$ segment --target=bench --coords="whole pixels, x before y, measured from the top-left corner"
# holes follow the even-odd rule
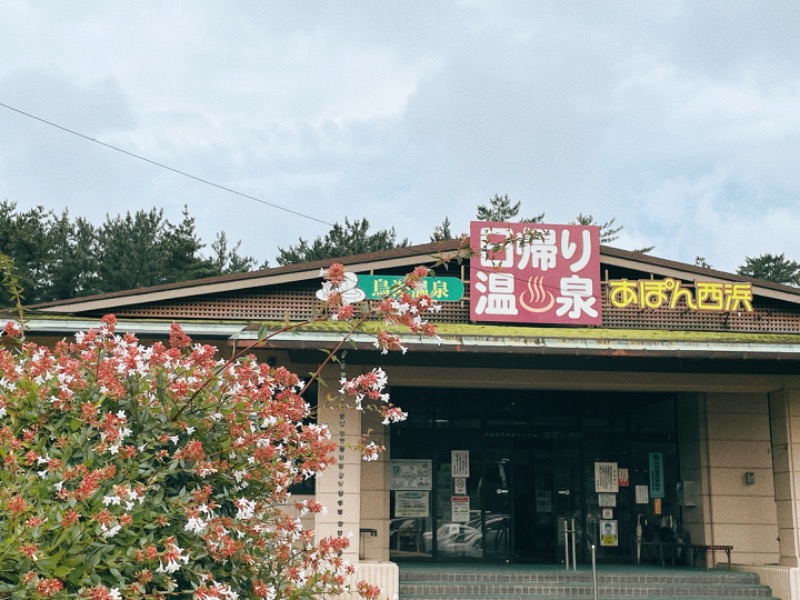
[[[726,545],[682,544],[670,541],[652,540],[654,541],[640,541],[639,555],[644,551],[650,554],[650,549],[656,549],[658,553],[658,562],[663,565],[669,560],[674,567],[676,560],[680,553],[685,555],[687,564],[695,566],[698,556],[702,553],[721,551],[726,552],[728,570],[731,571],[731,553],[734,546]],[[635,550],[637,542],[634,537],[633,545]]]
[[[734,546],[726,545],[712,545],[692,544],[688,544],[684,546],[690,552],[692,559],[692,566],[694,566],[697,558],[700,553],[706,552],[725,551],[727,558],[727,563],[728,571],[731,571],[731,552]]]

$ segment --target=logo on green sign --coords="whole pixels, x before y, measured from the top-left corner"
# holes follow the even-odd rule
[[[411,292],[412,296],[427,294],[434,300],[441,302],[453,302],[461,300],[464,294],[464,286],[462,281],[455,277],[428,277],[421,280],[422,287]],[[358,275],[358,282],[357,287],[365,292],[367,299],[381,299],[387,296],[399,295],[404,288],[404,277],[387,275]]]

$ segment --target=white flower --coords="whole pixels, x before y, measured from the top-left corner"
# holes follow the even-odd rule
[[[236,516],[237,519],[248,519],[253,517],[256,505],[256,502],[245,498],[241,498],[233,503],[238,509]]]
[[[160,567],[155,571],[158,573],[166,573],[170,574],[180,569],[179,564],[173,560],[169,560],[166,566],[160,562]]]
[[[110,496],[105,496],[103,499],[103,504],[107,506],[112,505],[120,505],[121,501],[121,497],[114,495]]]
[[[178,443],[179,437],[176,435],[177,436],[173,436],[169,437],[169,439],[172,443],[177,445]]]
[[[204,478],[211,474],[218,472],[218,469],[204,465],[199,468],[197,472],[200,477]]]
[[[114,587],[116,588],[112,588],[109,592],[109,596],[110,600],[122,600],[122,596],[118,588]]]
[[[195,432],[196,428],[192,426],[190,426],[186,428],[186,432],[188,435],[192,435]]]
[[[104,523],[101,527],[101,533],[102,537],[107,538],[105,539],[111,538],[118,534],[121,530],[121,526],[118,524],[110,528],[109,529]]]
[[[206,527],[206,523],[202,519],[191,517],[185,526],[185,530],[193,532],[199,534],[204,531]]]
[[[0,408],[0,418],[7,416],[7,411],[5,407],[3,406],[1,407]]]

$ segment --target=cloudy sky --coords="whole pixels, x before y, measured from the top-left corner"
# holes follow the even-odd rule
[[[800,261],[800,35],[800,2],[788,1],[536,2],[528,1],[390,2],[73,1],[5,0],[0,5],[0,103],[263,201],[255,201],[206,185],[82,139],[0,106],[0,197],[24,209],[38,204],[101,224],[105,216],[158,206],[175,222],[186,204],[207,244],[223,229],[247,254],[274,262],[278,247],[325,234],[333,222],[366,217],[374,230],[392,227],[412,243],[426,243],[435,226],[448,216],[456,232],[466,231],[477,206],[499,192],[521,202],[524,215],[546,214],[546,222],[567,223],[580,212],[625,226],[614,245],[630,250],[654,244],[656,256],[689,262],[702,255],[716,268],[733,271],[748,256],[779,252]]]

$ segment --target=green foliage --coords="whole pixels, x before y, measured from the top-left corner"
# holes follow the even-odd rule
[[[0,287],[8,296],[12,301],[20,322],[24,323],[23,299],[21,283],[17,274],[16,268],[12,260],[7,255],[0,253]]]
[[[128,213],[124,216],[109,217],[97,231],[97,245],[104,249],[103,259],[97,265],[99,278],[103,283],[103,291],[110,292],[150,286],[217,275],[212,261],[199,255],[203,245],[196,236],[194,219],[184,209],[182,221],[175,226],[163,217],[163,210],[152,209],[147,212],[140,210],[133,214]]]
[[[449,218],[446,216],[440,225],[436,226],[430,238],[431,243],[432,242],[451,240],[456,238],[451,231],[451,224]]]
[[[240,241],[235,244],[230,248],[226,233],[222,231],[217,234],[215,241],[211,243],[212,254],[211,258],[215,271],[222,275],[250,271],[254,269],[256,265],[255,258],[248,256],[241,256],[238,252],[241,245]],[[267,268],[269,264],[265,262],[260,268]]]
[[[50,230],[55,220],[55,216],[40,206],[31,209],[25,212],[17,212],[15,204],[4,201],[0,204],[0,251],[12,260],[16,267],[20,286],[24,289],[29,302],[36,302],[40,297],[38,290],[46,290],[51,284],[51,272],[50,265],[55,253],[50,237]],[[2,299],[4,306],[12,304],[13,300],[5,293]]]
[[[608,244],[619,238],[619,233],[623,228],[623,226],[614,227],[615,218],[603,223],[596,222],[591,214],[585,215],[580,212],[576,218],[575,224],[588,226],[589,225],[594,225],[599,227],[600,243],[604,244]]]
[[[508,195],[501,196],[497,194],[489,200],[489,205],[478,205],[476,217],[481,221],[504,222],[512,222],[516,220],[519,213],[521,204],[518,200],[514,205]],[[599,226],[600,243],[608,244],[618,239],[623,226],[614,226],[615,218],[602,223],[597,222],[591,214],[579,213],[575,221],[571,224]],[[519,219],[519,222],[536,223],[542,223],[546,213],[541,213],[529,219]],[[636,250],[635,252],[648,253],[655,247],[651,247]],[[431,241],[436,241],[433,237]]]
[[[712,269],[713,268],[711,264],[705,259],[706,258],[701,256],[697,256],[696,255],[694,263],[696,267],[697,266],[708,269]]]
[[[285,248],[279,248],[279,255],[276,261],[281,265],[285,265],[340,257],[408,246],[408,239],[398,242],[394,228],[386,230],[380,230],[375,233],[369,233],[369,222],[365,219],[358,219],[352,222],[345,218],[344,225],[336,223],[330,231],[323,237],[318,237],[311,243],[301,237],[298,245]]]
[[[304,396],[310,387],[285,367],[259,363],[246,347],[226,362],[211,345],[194,344],[176,323],[171,326],[169,345],[142,346],[133,334],[117,335],[114,316],[103,317],[101,327],[49,348],[32,342],[0,347],[0,598],[130,600],[176,597],[198,600],[265,599],[307,600],[336,596],[351,590],[370,600],[378,598],[380,589],[362,580],[353,587],[352,568],[344,554],[350,543],[348,537],[319,537],[298,519],[308,513],[323,513],[326,507],[311,498],[290,503],[290,486],[303,482],[333,463],[336,446],[326,425],[313,422],[310,404]],[[418,266],[402,280],[400,301],[353,305],[348,298],[348,276],[341,264],[332,264],[324,275],[323,302],[316,320],[335,320],[343,327],[342,340],[310,375],[313,382],[357,330],[368,333],[365,324],[379,319],[387,325],[371,332],[380,351],[403,350],[399,330],[435,337],[435,327],[421,317],[439,308],[428,294],[411,295],[429,270]],[[407,414],[388,400],[386,372],[375,369],[341,381],[337,399],[342,409],[376,410],[387,425],[405,419]],[[4,286],[13,294],[17,288],[11,261],[0,255]],[[380,447],[365,434],[358,443],[364,460],[376,460]],[[260,330],[256,345],[305,323],[292,323],[276,331]],[[0,334],[22,339],[24,329],[12,320]],[[159,213],[143,215],[151,228],[159,225]]]
[[[249,357],[221,364],[212,346],[196,346],[174,325],[169,346],[142,347],[132,336],[116,336],[113,318],[105,318],[103,327],[50,349],[30,343],[17,350],[0,349],[0,441],[0,597],[39,598],[110,598],[141,599],[175,595],[185,598],[231,598],[230,590],[243,598],[295,598],[314,598],[342,589],[333,578],[344,569],[336,563],[347,539],[315,540],[286,509],[289,487],[331,462],[334,446],[325,429],[310,423],[301,380],[282,367],[272,368]],[[292,510],[319,512],[322,506],[307,500]],[[292,569],[308,575],[294,579]],[[218,593],[199,593],[217,587]]]
[[[786,259],[784,253],[775,255],[767,253],[753,258],[747,256],[744,264],[738,267],[737,274],[774,282],[785,285],[800,286],[800,263]]]
[[[502,196],[495,194],[489,201],[489,205],[478,205],[476,215],[477,220],[481,221],[502,222],[510,222],[516,220],[519,212],[521,203],[519,201],[512,205],[511,200],[506,193]],[[536,223],[541,223],[544,218],[544,212],[538,215],[528,219],[517,219],[521,222]]]
[[[25,290],[26,302],[30,304],[135,288],[251,270],[255,263],[254,259],[238,255],[238,243],[231,248],[223,231],[212,246],[212,257],[205,257],[202,252],[204,246],[196,233],[195,221],[185,207],[181,222],[174,224],[164,218],[162,210],[139,211],[122,216],[108,217],[98,228],[83,218],[72,219],[66,210],[60,216],[40,206],[23,212],[18,211],[15,204],[7,201],[0,203],[0,251],[8,256],[16,265],[20,287]],[[14,305],[13,299],[6,290],[0,290],[0,306]]]

